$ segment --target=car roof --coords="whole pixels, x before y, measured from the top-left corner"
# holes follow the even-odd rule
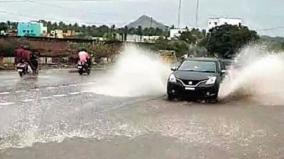
[[[196,58],[188,58],[184,61],[209,61],[216,62],[220,61],[220,59],[214,58],[207,58],[203,57],[200,57]]]

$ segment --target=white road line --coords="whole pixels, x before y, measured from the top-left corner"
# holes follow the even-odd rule
[[[41,89],[37,88],[35,89],[30,89],[33,91],[39,91]]]
[[[15,91],[15,93],[25,93],[27,91],[25,90],[18,90],[20,91]]]
[[[91,85],[95,84],[95,82],[88,82],[86,83],[85,83],[79,84],[83,86]]]
[[[41,97],[42,100],[51,99],[53,97]]]
[[[7,106],[15,104],[14,102],[7,102],[3,103],[0,103],[0,106]]]
[[[69,93],[69,95],[77,95],[81,93],[82,92],[73,92]]]
[[[32,102],[34,100],[32,99],[26,99],[21,101],[27,103],[28,102]]]
[[[64,86],[59,86],[59,88],[66,88],[70,86],[62,85]]]
[[[6,95],[10,94],[10,92],[0,92],[0,95]]]
[[[18,90],[14,92],[17,93],[24,93],[30,91],[28,90],[35,91],[39,91],[44,89],[51,90],[57,89],[60,88],[77,87],[78,86],[85,86],[94,84],[96,82],[88,82],[86,83],[80,84],[76,84],[64,85],[56,87],[57,86],[51,86],[43,88],[35,88],[27,90]],[[0,92],[0,95],[7,95],[11,94],[11,92]],[[82,92],[71,92],[73,93],[69,93],[69,95],[77,95],[81,93]],[[68,95],[56,95],[53,97],[63,97]]]
[[[64,94],[59,94],[57,95],[53,95],[53,97],[66,97],[68,95]]]
[[[50,89],[50,90],[58,88],[56,87],[46,87],[46,89]]]

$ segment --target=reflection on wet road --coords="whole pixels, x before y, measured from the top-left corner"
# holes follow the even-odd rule
[[[0,72],[0,159],[45,159],[54,158],[61,159],[66,158],[70,159],[85,158],[151,158],[155,159],[160,158],[180,158],[209,159],[247,158],[280,159],[284,158],[284,106],[261,106],[253,102],[245,100],[231,101],[215,104],[206,104],[181,101],[177,102],[168,102],[164,95],[127,98],[105,96],[83,91],[96,83],[96,79],[103,71],[96,71],[93,75],[80,77],[75,73],[71,73],[67,70],[50,70],[41,72],[38,78],[19,79],[15,72]]]

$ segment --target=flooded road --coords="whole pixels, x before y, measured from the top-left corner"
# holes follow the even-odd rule
[[[159,158],[170,159],[176,158],[181,159],[214,159],[243,158],[280,159],[284,158],[284,105],[272,106],[260,104],[246,99],[228,101],[215,104],[206,104],[183,101],[168,102],[165,95],[134,97],[113,97],[101,95],[86,91],[86,89],[96,84],[98,75],[105,73],[103,69],[94,71],[91,76],[80,76],[76,73],[72,73],[68,70],[46,70],[41,72],[38,78],[29,77],[21,80],[15,72],[0,72],[0,159],[48,159],[53,158],[60,159],[103,158],[108,159],[143,158],[155,159]]]

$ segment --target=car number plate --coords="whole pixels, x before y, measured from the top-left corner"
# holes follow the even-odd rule
[[[190,87],[186,87],[185,90],[195,91],[195,88]]]
[[[18,69],[18,72],[23,72],[23,70],[22,69]]]
[[[78,66],[79,69],[83,68],[81,67],[83,66]]]

